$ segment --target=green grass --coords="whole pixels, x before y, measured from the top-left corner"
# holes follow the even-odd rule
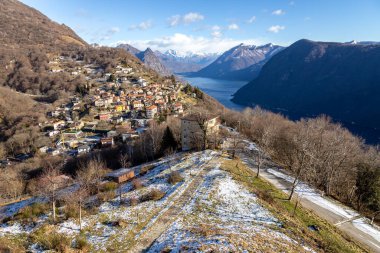
[[[295,239],[302,238],[316,249],[320,249],[324,252],[367,252],[332,225],[316,216],[311,212],[298,205],[294,217],[293,216],[295,201],[286,201],[288,195],[274,187],[272,184],[260,178],[255,177],[256,173],[247,167],[239,160],[223,159],[221,169],[229,172],[234,179],[242,183],[252,192],[258,196],[262,205],[269,210],[281,221],[283,225],[282,232]],[[308,228],[311,224],[318,227],[319,231],[313,231]]]

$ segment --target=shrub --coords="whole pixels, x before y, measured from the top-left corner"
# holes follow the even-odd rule
[[[161,191],[163,190],[156,189],[152,189],[151,191],[141,197],[141,202],[149,201],[154,200],[156,201],[161,199],[165,196],[165,192]]]
[[[68,204],[64,207],[64,211],[65,217],[66,219],[73,218],[75,218],[79,216],[79,207],[73,204]]]
[[[41,246],[44,250],[54,250],[58,252],[66,252],[68,248],[70,248],[71,243],[71,239],[68,237],[55,231],[52,226],[48,226],[46,225],[36,230],[31,236],[32,241],[37,244]]]
[[[28,220],[33,219],[37,219],[38,217],[46,212],[48,207],[47,206],[46,204],[36,203],[33,204],[25,207],[24,207],[21,209],[20,210],[16,216],[16,219]]]
[[[274,201],[273,197],[270,191],[266,190],[257,190],[256,193],[259,198],[271,204],[271,203],[275,202]]]
[[[75,243],[75,248],[81,250],[81,251],[85,251],[89,248],[89,244],[87,239],[84,235],[80,235],[78,236],[77,237]]]
[[[24,246],[22,244],[4,237],[0,237],[0,252],[5,253],[21,252],[25,252],[26,250]]]
[[[150,170],[156,166],[153,165],[145,165],[147,166],[143,166],[140,170],[140,175],[144,175]]]
[[[137,178],[133,180],[132,183],[133,189],[137,190],[138,189],[142,188],[143,186],[143,184],[141,180]]]
[[[115,221],[115,226],[122,228],[125,228],[129,225],[127,221],[123,219],[117,219],[119,220]]]
[[[130,206],[135,206],[139,204],[139,199],[136,197],[132,197],[129,201]]]
[[[102,183],[100,190],[102,192],[107,192],[115,190],[118,188],[118,184],[115,182],[107,182],[103,184]]]
[[[221,232],[220,229],[217,228],[213,226],[211,226],[207,224],[200,224],[199,226],[191,228],[191,232],[197,234],[201,235],[205,237],[209,237],[220,233]]]
[[[173,185],[179,182],[183,181],[183,177],[181,175],[178,171],[175,171],[173,172],[169,175],[168,182]]]
[[[115,198],[116,197],[116,193],[113,191],[109,191],[107,192],[102,192],[97,195],[99,200],[105,202],[105,201],[109,201]]]

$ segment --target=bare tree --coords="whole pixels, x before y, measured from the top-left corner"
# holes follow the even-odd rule
[[[200,146],[202,150],[204,150],[208,147],[208,143],[209,135],[213,130],[210,120],[212,118],[210,114],[206,109],[197,107],[198,108],[193,108],[193,110],[188,117],[193,121],[195,122],[199,129],[199,131],[195,131],[193,138],[193,139],[195,146]]]
[[[83,183],[86,184],[86,188],[92,193],[94,188],[98,194],[100,191],[100,183],[104,176],[108,171],[108,170],[105,163],[100,157],[101,156],[94,156],[94,157],[87,161],[88,162],[83,162],[79,164],[79,167],[78,176],[83,179]]]
[[[155,157],[159,152],[161,147],[161,143],[164,131],[163,126],[160,125],[154,121],[152,121],[146,133],[148,137],[149,143],[146,143],[146,145],[149,145],[151,152],[151,156],[153,160]]]
[[[3,198],[10,198],[15,199],[19,197],[23,192],[24,186],[25,184],[23,179],[20,173],[19,174],[16,170],[12,170],[0,169],[0,197]]]
[[[80,173],[77,177],[77,182],[79,187],[77,191],[73,195],[73,197],[78,204],[79,212],[79,220],[80,230],[82,230],[82,211],[85,200],[90,194],[90,186],[87,181],[88,178],[87,177],[84,173]]]
[[[177,117],[168,116],[166,121],[166,125],[169,126],[177,143],[181,143],[181,120]]]
[[[254,141],[257,146],[257,148],[253,150],[254,156],[255,162],[256,160],[257,172],[256,177],[259,177],[260,171],[264,163],[267,158],[272,152],[271,145],[281,126],[280,121],[282,119],[273,114],[267,113],[259,108],[255,108],[254,110],[246,111],[245,112],[246,115],[251,115],[252,121],[252,126],[245,130],[246,134],[250,139]]]
[[[128,154],[127,153],[124,153],[120,154],[119,158],[119,162],[122,168],[126,168],[130,166],[130,158]]]
[[[228,144],[228,148],[231,152],[232,159],[234,159],[236,155],[236,153],[242,150],[243,148],[243,142],[241,137],[239,133],[228,129],[223,128],[220,133],[220,135],[226,138],[226,143]]]
[[[283,167],[292,172],[294,177],[288,198],[290,201],[294,193],[295,189],[299,182],[302,177],[304,177],[304,172],[309,166],[312,161],[310,154],[310,150],[312,145],[310,138],[310,130],[307,126],[304,121],[300,121],[302,122],[298,122],[296,126],[284,128],[277,137],[273,146],[274,147],[273,158]]]
[[[60,168],[52,164],[50,164],[45,168],[43,173],[41,177],[39,178],[38,183],[38,191],[44,196],[48,198],[52,205],[53,222],[57,221],[56,220],[56,209],[57,191],[60,185],[61,181],[59,177],[60,175]]]

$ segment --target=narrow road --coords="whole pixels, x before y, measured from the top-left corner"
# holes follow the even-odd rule
[[[216,165],[214,156],[213,158],[201,166],[201,170],[194,176],[191,182],[186,189],[180,196],[176,196],[176,198],[170,206],[165,212],[161,213],[154,223],[141,234],[138,238],[136,243],[133,247],[129,252],[132,253],[143,252],[149,249],[149,248],[160,235],[166,231],[169,227],[177,218],[182,212],[185,205],[190,202],[195,193],[197,189],[202,183],[204,180],[204,176]]]
[[[295,197],[299,197],[301,205],[327,221],[332,224],[356,241],[373,252],[377,252],[380,253],[380,229],[365,223],[364,219],[359,217],[354,210],[326,197],[316,196],[323,201],[317,201],[315,196],[304,195],[295,193]],[[277,188],[287,193],[290,191],[292,184],[287,180],[275,173],[273,169],[265,168],[260,170],[260,176],[269,182]],[[257,171],[254,160],[245,153],[239,153],[238,156],[253,170]],[[337,211],[336,205],[342,209],[348,213],[343,212],[339,213],[340,210]],[[352,213],[353,217],[348,216]]]

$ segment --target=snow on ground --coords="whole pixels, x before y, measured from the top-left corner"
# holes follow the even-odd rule
[[[15,223],[11,225],[4,224],[0,226],[0,236],[3,236],[9,234],[19,234],[23,233],[23,232],[28,230],[28,229],[24,227],[19,223]]]
[[[355,227],[367,234],[372,236],[374,239],[380,242],[380,230],[377,228],[369,224],[369,220],[365,218],[359,218],[361,219],[357,219],[352,222]]]
[[[25,200],[24,200],[10,204],[0,207],[0,220],[11,216],[17,213],[20,209],[33,203],[37,201],[41,201],[41,199],[39,198],[30,198]]]
[[[48,216],[46,215],[41,215],[34,223],[28,224],[23,224],[17,221],[16,222],[1,224],[0,227],[0,237],[2,236],[17,235],[25,233],[30,233],[34,231],[34,230],[38,228],[48,220]]]
[[[247,140],[242,140],[248,145],[247,148],[248,150],[253,151],[257,151],[258,149],[258,148],[256,144],[252,142]]]
[[[196,191],[192,200],[184,207],[182,212],[177,221],[172,224],[169,229],[159,237],[147,252],[160,252],[164,250],[171,250],[171,252],[197,252],[215,250],[219,252],[234,252],[259,251],[263,250],[270,251],[275,251],[289,249],[298,252],[307,252],[311,251],[308,247],[304,247],[299,243],[289,237],[281,232],[281,224],[269,211],[259,204],[259,202],[255,195],[251,193],[237,182],[233,180],[229,174],[220,169],[218,164],[215,168],[208,172],[203,182]]]
[[[184,156],[184,154],[171,156],[156,163],[154,168],[140,178],[144,186],[140,189],[134,190],[130,182],[125,183],[122,187],[122,200],[128,203],[131,198],[138,198],[147,193],[153,189],[158,189],[165,192],[165,196],[161,200],[144,202],[133,206],[126,204],[120,205],[118,197],[110,201],[101,204],[96,214],[92,215],[84,216],[82,220],[82,227],[88,241],[91,245],[93,250],[97,252],[107,252],[112,251],[112,247],[116,247],[121,250],[128,248],[129,244],[133,242],[136,236],[154,223],[158,216],[166,210],[172,203],[178,199],[190,183],[193,177],[192,175],[197,174],[205,163],[212,159],[216,152],[210,151],[203,151]],[[31,233],[37,227],[24,226],[17,222],[13,224],[4,224],[0,226],[0,236],[8,236],[25,233]],[[64,234],[74,239],[80,232],[78,219],[70,219],[57,225],[57,232]],[[172,186],[168,181],[169,174],[174,171],[178,171],[185,180]],[[114,223],[121,220],[124,222],[122,226],[115,225]],[[36,245],[30,245],[29,250],[35,252]],[[19,203],[24,206],[31,203]],[[70,188],[69,192],[74,188]],[[21,207],[17,206],[17,210]]]
[[[357,212],[332,200],[328,199],[324,197],[316,190],[310,187],[306,184],[300,181],[296,187],[295,191],[300,197],[305,198],[314,203],[344,218],[349,219],[359,215]],[[295,179],[292,177],[287,175],[280,170],[272,169],[268,169],[267,172],[285,180],[292,183]]]

